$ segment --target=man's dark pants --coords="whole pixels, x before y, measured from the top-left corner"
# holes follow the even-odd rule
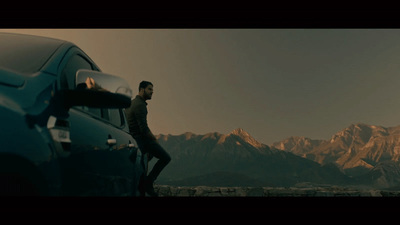
[[[154,140],[148,139],[139,138],[135,138],[136,141],[140,150],[141,150],[143,154],[149,153],[151,156],[149,157],[154,157],[158,159],[153,168],[148,175],[147,178],[153,181],[156,180],[160,173],[171,160],[170,156],[159,143]]]

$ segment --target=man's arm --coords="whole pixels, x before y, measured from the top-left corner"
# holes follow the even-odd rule
[[[147,110],[145,105],[138,105],[133,111],[134,114],[139,126],[140,131],[143,136],[143,137],[147,137],[153,140],[156,140],[155,136],[152,133],[148,126],[147,121]]]

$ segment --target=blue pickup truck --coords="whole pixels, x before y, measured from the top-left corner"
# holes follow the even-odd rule
[[[140,196],[144,194],[139,187],[147,166],[146,159],[130,134],[124,111],[131,104],[132,91],[127,82],[122,78],[102,72],[99,67],[85,52],[73,43],[67,41],[45,37],[0,32],[0,195],[49,196]]]

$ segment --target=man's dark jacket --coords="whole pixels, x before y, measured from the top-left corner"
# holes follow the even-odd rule
[[[138,94],[131,102],[131,103],[130,107],[125,109],[127,120],[129,126],[129,130],[131,134],[135,139],[139,138],[143,139],[144,138],[148,138],[149,136],[150,130],[147,123],[147,114],[148,114],[146,101],[141,97]]]

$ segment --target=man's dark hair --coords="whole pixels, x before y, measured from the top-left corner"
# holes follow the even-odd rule
[[[145,89],[148,85],[152,85],[153,87],[153,84],[151,82],[147,81],[141,81],[139,85],[139,92],[141,88]]]

